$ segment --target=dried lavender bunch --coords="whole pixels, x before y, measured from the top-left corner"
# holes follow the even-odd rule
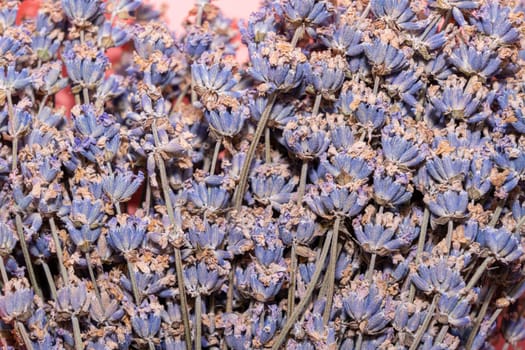
[[[209,0],[197,0],[180,33],[170,31],[157,12],[139,0],[43,0],[35,18],[23,18],[18,0],[0,0],[0,329],[5,347],[16,349],[333,349],[489,349],[500,334],[509,347],[525,339],[522,296],[525,292],[525,184],[525,5],[517,1],[434,1],[376,0],[368,1],[288,0],[266,1],[239,28]],[[235,58],[241,44],[249,48],[246,62]],[[71,108],[59,101],[69,93]]]

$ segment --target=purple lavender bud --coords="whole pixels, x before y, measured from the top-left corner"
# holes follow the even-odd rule
[[[138,270],[134,272],[138,291],[139,289],[140,296],[156,296],[162,298],[169,298],[174,296],[176,292],[172,286],[174,282],[174,275],[171,273],[166,274],[154,273],[143,273]],[[132,284],[128,277],[123,275],[120,279],[120,283],[121,283],[129,301],[133,299],[132,292]]]
[[[384,304],[385,296],[381,295],[378,288],[374,283],[369,286],[363,285],[358,286],[343,297],[343,306],[345,311],[350,318],[358,324],[362,324],[362,322],[367,321],[362,325],[367,324],[360,330],[365,334],[378,334],[392,321],[386,313],[386,307]],[[385,303],[389,303],[388,299]]]
[[[282,224],[279,225],[279,236],[282,241],[286,246],[290,246],[294,241],[298,244],[308,246],[308,245],[314,237],[315,234],[319,228],[315,221],[309,216],[304,216],[299,220],[298,224],[293,226],[293,228],[288,229],[287,225],[290,219],[286,214],[280,216],[279,221],[282,220]]]
[[[92,320],[99,324],[111,323],[115,323],[119,321],[124,317],[125,313],[124,308],[122,308],[119,301],[110,297],[107,293],[103,292],[101,294],[101,300],[100,304],[94,297],[90,304],[89,315]]]
[[[118,251],[123,254],[126,255],[141,246],[144,240],[147,223],[135,216],[127,216],[125,222],[118,221],[116,217],[112,218],[108,223],[108,243]]]
[[[248,108],[239,108],[235,110],[229,111],[225,108],[219,108],[221,109],[208,111],[205,114],[206,120],[208,121],[211,130],[219,135],[227,137],[233,137],[241,132],[244,125],[244,121],[249,118],[248,112]]]
[[[227,190],[221,187],[217,186],[207,186],[206,184],[202,183],[193,182],[191,187],[188,192],[188,198],[198,209],[213,212],[223,209],[228,205],[229,201],[230,195]]]
[[[454,0],[443,2],[436,0],[430,0],[428,6],[445,12],[452,11],[453,17],[457,23],[461,26],[467,24],[463,12],[476,9],[480,6],[478,1],[466,0]]]
[[[470,310],[470,306],[469,302],[462,297],[456,295],[450,296],[445,294],[441,296],[437,307],[438,313],[438,322],[445,324],[449,324],[455,327],[459,328],[463,328],[469,325],[471,321],[469,314]]]
[[[14,321],[19,321],[24,322],[32,316],[33,312],[33,304],[34,292],[28,288],[20,288],[15,291],[6,291],[4,295],[0,296],[0,317],[6,322],[10,323]]]
[[[283,318],[282,313],[278,305],[269,305],[265,307],[261,307],[261,311],[254,315],[252,322],[252,333],[254,336],[254,342],[264,345],[268,343],[272,340],[275,335],[277,331],[282,325]]]
[[[276,101],[273,106],[270,113],[268,124],[269,127],[274,127],[283,128],[287,124],[293,120],[294,120],[296,113],[294,104],[288,103],[281,103],[280,101]],[[249,106],[252,118],[257,121],[260,119],[268,103],[268,99],[264,97],[257,97],[257,98],[249,100]]]
[[[30,85],[33,79],[30,77],[29,70],[25,68],[18,72],[16,70],[14,65],[10,65],[5,68],[0,69],[0,90],[5,91],[11,93],[18,90],[21,90]]]
[[[425,83],[421,82],[415,72],[409,70],[405,70],[398,73],[397,75],[387,78],[385,86],[387,93],[392,97],[397,97],[409,106],[411,107],[415,107],[417,103],[417,97],[419,92],[423,87]]]
[[[465,186],[470,198],[474,200],[478,200],[487,194],[492,188],[492,184],[490,179],[491,171],[493,167],[493,162],[489,159],[487,159],[480,155],[479,156],[475,155],[471,163],[471,168],[466,180],[466,186]]]
[[[405,30],[415,30],[415,25],[416,16],[410,7],[410,1],[406,0],[371,0],[371,10],[375,17],[383,20],[389,25]]]
[[[25,110],[15,107],[14,110],[14,118],[8,121],[8,126],[9,134],[13,137],[19,137],[27,134],[30,130],[32,124],[33,118],[32,114]],[[1,86],[0,89],[1,91]]]
[[[184,43],[184,51],[191,59],[195,60],[208,50],[212,41],[213,41],[213,37],[210,32],[197,29],[193,29],[186,35]]]
[[[330,143],[329,134],[322,130],[315,131],[311,130],[307,127],[299,127],[296,129],[285,129],[283,134],[285,146],[300,159],[305,160],[309,160],[317,158],[326,151]]]
[[[498,260],[505,263],[511,263],[521,257],[524,253],[519,238],[515,235],[504,228],[497,228],[487,227],[482,230],[481,234],[478,235],[477,240],[483,247],[488,249],[491,254]],[[483,237],[482,241],[480,237]]]
[[[35,74],[33,80],[33,85],[36,89],[41,91],[47,95],[52,95],[56,93],[64,88],[68,85],[68,78],[62,78],[62,66],[60,62],[54,62],[42,66]]]
[[[448,156],[434,157],[426,162],[425,167],[428,173],[434,181],[440,184],[444,184],[451,183],[456,180],[463,180],[470,170],[471,162],[469,159],[457,157],[452,155]]]
[[[469,123],[477,123],[488,117],[484,112],[479,111],[482,101],[476,96],[460,87],[446,87],[441,96],[431,97],[430,99],[437,111],[441,114],[457,120],[463,120]]]
[[[362,248],[369,253],[375,253],[382,256],[386,256],[407,246],[411,243],[413,239],[406,239],[403,237],[397,235],[394,229],[390,228],[386,228],[381,225],[368,223],[363,226],[360,224],[358,219],[355,219],[353,225],[355,235]],[[404,232],[399,232],[402,234],[407,234]]]
[[[268,268],[259,267],[254,264],[250,264],[245,271],[245,278],[249,284],[251,297],[260,302],[266,302],[274,300],[275,296],[279,293],[286,278],[286,268],[281,266],[273,265]]]
[[[297,180],[293,178],[288,180],[282,176],[278,175],[265,176],[262,174],[250,177],[250,185],[253,198],[258,202],[265,205],[271,205],[278,211],[281,205],[289,202],[292,196],[292,194],[297,184]]]
[[[103,177],[102,182],[102,187],[104,191],[111,199],[115,203],[128,201],[132,196],[138,189],[144,179],[143,173],[139,171],[137,175],[130,171],[123,171],[117,170],[114,174],[108,175]]]
[[[116,75],[112,75],[105,79],[104,79],[102,83],[98,86],[94,96],[95,101],[99,102],[103,102],[107,100],[112,99],[121,95],[125,92],[125,88],[122,76]]]
[[[90,25],[96,21],[98,17],[102,15],[104,8],[104,3],[99,0],[61,0],[62,9],[70,21],[75,25],[81,27],[86,27]]]
[[[395,178],[387,176],[382,176],[379,174],[375,174],[373,181],[373,196],[375,201],[382,206],[393,207],[397,207],[405,203],[411,199],[413,191],[402,177]]]
[[[331,184],[330,186],[321,188],[321,193],[316,193],[310,192],[305,195],[305,201],[311,210],[318,215],[324,218],[332,218],[333,216],[350,217],[355,216],[360,213],[368,201],[368,196],[362,188],[355,191],[352,191],[345,187],[341,188]]]
[[[341,24],[336,27],[332,26],[327,34],[320,37],[320,38],[324,45],[331,49],[337,53],[346,55],[347,56],[355,56],[360,55],[363,51],[362,36],[363,36],[362,32],[347,24]]]
[[[172,339],[168,337],[164,342],[163,344],[163,348],[161,349],[168,350],[185,350],[186,348],[185,342],[179,339]]]
[[[329,2],[323,0],[319,1],[313,0],[287,0],[283,5],[283,10],[287,20],[296,26],[300,25],[304,25],[308,27],[319,26],[321,25],[330,18],[332,14],[330,12],[331,8]]]
[[[372,73],[379,76],[388,75],[397,72],[405,68],[408,63],[402,51],[399,50],[388,44],[383,43],[380,39],[377,39],[372,43],[364,45],[364,52],[369,62],[372,66]]]
[[[399,136],[390,136],[384,133],[381,140],[382,150],[385,157],[391,162],[399,166],[406,167],[414,167],[420,164],[425,159],[426,155],[418,145]]]
[[[467,192],[464,191],[458,192],[451,190],[446,190],[448,191],[439,193],[434,197],[425,197],[425,201],[431,213],[436,216],[435,221],[436,223],[441,225],[446,223],[450,220],[461,220],[468,216],[467,209],[469,200]]]
[[[159,315],[155,312],[146,313],[140,312],[131,318],[131,324],[133,329],[137,336],[145,340],[152,340],[159,331],[161,324],[161,319]]]
[[[113,26],[110,22],[106,21],[99,30],[98,35],[97,42],[99,46],[105,48],[118,47],[123,45],[129,41],[129,34],[124,28],[117,26]]]
[[[317,55],[312,55],[311,59],[311,63],[308,67],[308,71],[306,75],[306,82],[311,85],[316,94],[322,94],[325,99],[335,99],[335,93],[342,88],[345,77],[345,73],[348,65],[345,59],[340,56],[331,56],[330,53],[322,52]]]
[[[18,11],[18,7],[8,8],[10,7],[5,7],[0,10],[0,32],[3,33],[6,29],[11,27],[15,25],[17,15]]]
[[[88,199],[74,199],[71,205],[69,215],[62,218],[65,223],[71,239],[82,251],[90,248],[92,244],[96,242],[101,232],[104,221],[105,214],[103,210],[103,205],[102,201],[92,201]]]
[[[444,54],[438,54],[435,58],[429,61],[425,66],[425,73],[439,81],[442,80],[446,80],[452,73],[450,66]]]
[[[69,286],[61,288],[57,293],[57,302],[56,307],[58,312],[66,314],[62,317],[69,317],[69,315],[77,315],[87,313],[89,308],[90,303],[90,299],[85,283],[81,282],[76,286]]]
[[[450,63],[456,67],[459,71],[468,76],[477,75],[485,79],[491,78],[493,76],[497,73],[501,64],[501,60],[494,55],[494,53],[488,50],[480,52],[477,51],[475,47],[471,46],[462,45],[453,52],[449,59]]]
[[[103,51],[93,52],[95,49],[85,45],[78,47],[67,47],[62,55],[69,78],[81,88],[86,88],[93,89],[100,85],[104,78],[104,74],[109,65],[109,60]],[[70,0],[73,1],[90,1],[88,0]],[[82,50],[89,51],[84,53]]]
[[[203,260],[195,265],[186,266],[184,269],[184,280],[186,289],[191,296],[195,297],[200,294],[206,296],[211,294],[222,286],[226,280],[226,278],[220,275],[219,272],[215,266],[208,266]]]
[[[222,94],[233,97],[238,97],[238,93],[232,91],[234,87],[239,83],[234,77],[232,71],[232,67],[228,65],[224,66],[218,63],[211,65],[199,63],[194,63],[191,67],[191,74],[197,91],[203,94],[209,94],[220,95]]]
[[[461,291],[465,287],[465,283],[458,271],[449,268],[445,260],[441,259],[437,264],[429,267],[425,265],[420,265],[418,268],[417,273],[411,275],[411,280],[417,288],[427,294],[436,293],[452,295]]]
[[[17,242],[17,238],[14,231],[6,223],[0,222],[0,259],[10,254],[15,246]]]
[[[427,311],[416,311],[411,314],[409,312],[409,306],[405,303],[401,303],[397,305],[392,323],[394,329],[399,332],[408,332],[414,334],[419,328],[422,324],[426,316]]]
[[[525,339],[525,317],[520,317],[517,319],[508,319],[504,320],[502,325],[503,331],[503,335],[506,341],[515,347],[520,342]]]
[[[334,176],[336,183],[343,185],[362,180],[368,180],[369,175],[373,172],[373,164],[365,159],[350,156],[346,154],[337,153],[331,160],[330,163],[326,161],[322,161],[322,163],[328,173]]]
[[[113,14],[120,15],[118,14],[126,15],[136,10],[143,4],[143,0],[117,0],[112,2],[112,7],[111,9]]]
[[[505,6],[505,7],[495,2],[483,5],[479,10],[477,18],[471,18],[470,23],[476,27],[481,32],[490,37],[494,45],[502,46],[511,44],[519,40],[519,33],[509,19],[510,12],[510,8]]]
[[[297,87],[303,80],[307,71],[308,63],[306,63],[306,57],[300,51],[300,49],[290,47],[286,49],[291,51],[285,56],[293,57],[293,59],[288,59],[283,56],[281,60],[275,61],[273,55],[282,56],[281,50],[286,48],[276,48],[274,43],[271,44],[267,41],[256,46],[252,45],[249,46],[251,66],[246,71],[256,80],[264,84],[264,90],[270,93],[276,91],[283,92],[287,92]]]
[[[276,33],[277,27],[276,18],[261,11],[252,13],[249,18],[249,19],[240,30],[242,35],[243,42],[247,45],[252,42],[258,43],[262,42],[266,39],[267,35],[272,33]]]
[[[379,106],[362,103],[360,103],[357,110],[355,112],[355,116],[359,123],[364,127],[369,130],[375,130],[379,128],[384,124],[385,120],[385,113],[383,108]]]
[[[349,126],[345,125],[338,125],[330,130],[331,141],[331,145],[335,147],[338,152],[344,152],[349,149],[354,142],[354,136],[352,130]]]

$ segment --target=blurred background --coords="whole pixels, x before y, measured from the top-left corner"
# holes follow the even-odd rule
[[[169,1],[165,0],[149,0],[148,2],[156,7],[156,8],[164,10],[165,19],[173,29],[178,30],[181,26],[180,24],[194,5],[194,1],[190,0],[173,0]],[[221,8],[227,16],[236,19],[248,18],[251,12],[256,10],[260,2],[259,0],[217,0],[213,3]]]

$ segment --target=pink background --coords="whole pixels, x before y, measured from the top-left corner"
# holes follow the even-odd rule
[[[174,0],[170,1],[162,0],[149,0],[150,3],[155,5],[159,9],[165,6],[168,8],[163,15],[165,19],[170,25],[170,27],[176,30],[180,29],[180,24],[187,15],[194,5],[194,1],[190,0]],[[212,2],[217,6],[229,17],[237,19],[244,18],[248,18],[251,12],[255,11],[259,4],[259,0],[217,0]]]

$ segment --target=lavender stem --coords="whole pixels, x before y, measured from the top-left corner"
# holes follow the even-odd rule
[[[331,311],[334,291],[335,277],[335,272],[337,260],[338,252],[337,248],[338,242],[338,237],[341,220],[341,216],[337,216],[334,221],[332,242],[331,243],[330,256],[328,268],[328,278],[326,292],[326,303],[325,308],[323,314],[323,324],[327,325],[329,320]]]
[[[29,277],[32,286],[38,296],[43,299],[43,295],[41,290],[37,282],[36,277],[25,238],[22,222],[20,215],[16,212],[15,219],[16,229],[18,234],[19,240]]]
[[[314,273],[309,283],[304,296],[293,312],[287,320],[275,342],[273,343],[272,350],[279,350],[286,339],[289,332],[301,314],[303,314],[305,308],[309,302],[323,269],[324,262],[328,254],[333,235],[333,231],[329,231],[326,236],[319,259],[317,260]]]

